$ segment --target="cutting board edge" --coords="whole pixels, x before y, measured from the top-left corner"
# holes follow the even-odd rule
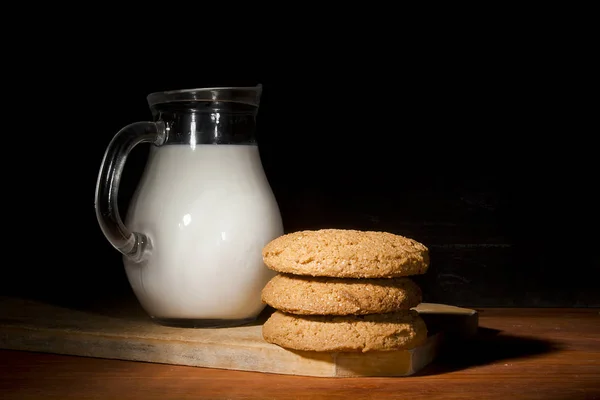
[[[431,336],[423,346],[409,350],[402,350],[403,354],[410,353],[411,361],[409,369],[401,372],[354,374],[346,372],[340,373],[336,361],[344,353],[314,353],[314,357],[320,358],[315,369],[310,369],[305,366],[298,370],[293,369],[294,363],[280,363],[279,368],[273,367],[267,368],[249,365],[245,367],[237,366],[228,366],[224,364],[222,355],[216,358],[217,362],[196,362],[182,358],[174,359],[159,359],[150,355],[144,357],[139,354],[149,354],[142,351],[132,350],[129,356],[122,356],[123,343],[120,337],[109,337],[78,332],[62,332],[60,339],[56,335],[56,331],[36,328],[9,327],[15,334],[4,334],[0,336],[0,348],[8,350],[36,352],[50,354],[134,362],[203,368],[285,375],[332,378],[373,377],[403,377],[412,375],[424,368],[436,358],[438,349],[443,339],[443,334],[439,333]],[[271,354],[263,357],[276,359],[301,357],[298,353],[273,345],[269,345],[268,349]],[[175,343],[162,348],[162,352],[170,355],[178,354]],[[426,353],[415,367],[413,359],[421,353]],[[234,353],[245,346],[235,345],[231,347]],[[60,340],[61,349],[52,344]],[[207,352],[207,347],[203,346],[202,350]],[[375,353],[365,355],[371,358]],[[238,359],[241,354],[234,354]],[[103,341],[95,343],[94,339]],[[157,341],[151,338],[148,342]],[[151,347],[152,343],[144,343]],[[113,346],[107,346],[108,342]]]

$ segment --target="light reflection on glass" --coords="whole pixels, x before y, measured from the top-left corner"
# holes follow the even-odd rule
[[[197,141],[196,136],[196,116],[192,114],[191,118],[190,129],[190,143],[192,150],[194,150],[196,146]]]
[[[214,137],[217,138],[218,138],[218,131],[219,129],[218,125],[220,120],[220,113],[215,113],[211,114],[211,119],[214,124]]]

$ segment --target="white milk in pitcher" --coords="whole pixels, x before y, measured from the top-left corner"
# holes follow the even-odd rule
[[[142,232],[149,236],[152,244],[152,252],[147,261],[136,264],[124,258],[128,279],[143,308],[153,317],[167,319],[246,319],[256,317],[264,307],[260,296],[262,288],[274,274],[262,262],[262,248],[271,240],[283,233],[282,222],[277,204],[263,170],[257,145],[174,145],[152,147],[144,174],[130,205],[126,225],[131,231]]]

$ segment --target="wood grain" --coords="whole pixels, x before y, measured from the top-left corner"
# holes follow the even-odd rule
[[[133,307],[118,307],[99,313],[20,298],[0,297],[0,349],[34,351],[70,355],[204,367],[321,377],[380,376],[407,376],[419,371],[435,359],[444,337],[445,325],[450,335],[457,331],[471,335],[477,327],[477,313],[473,310],[437,304],[422,303],[416,308],[425,318],[430,334],[426,343],[413,349],[387,352],[347,353],[325,353],[302,351],[291,351],[266,342],[262,336],[262,324],[268,313],[252,325],[229,328],[213,329],[186,329],[166,327],[154,324],[134,301]]]
[[[568,400],[600,398],[600,309],[479,309],[480,334],[462,347],[447,348],[447,352],[415,376],[398,378],[315,378],[122,361],[0,350],[0,391],[3,399],[83,399],[163,399],[371,399],[394,398],[427,399],[533,399]]]

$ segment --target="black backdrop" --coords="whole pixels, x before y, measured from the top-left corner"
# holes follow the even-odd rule
[[[14,102],[22,117],[13,120],[16,140],[22,144],[20,161],[10,161],[8,151],[3,162],[8,171],[5,183],[5,200],[13,202],[7,216],[12,240],[5,250],[16,258],[5,262],[2,290],[7,293],[50,294],[87,301],[100,301],[130,294],[119,256],[104,239],[95,220],[93,197],[98,170],[105,149],[113,135],[127,123],[151,118],[145,95],[154,91],[197,87],[263,84],[264,89],[258,119],[258,138],[265,170],[279,203],[286,231],[332,227],[385,230],[410,236],[430,246],[432,263],[429,273],[419,278],[427,301],[473,306],[600,306],[596,275],[600,262],[597,249],[598,227],[597,163],[592,140],[565,111],[570,103],[564,95],[567,84],[558,67],[549,67],[548,55],[472,44],[462,49],[439,48],[434,56],[395,61],[364,57],[362,63],[325,61],[321,55],[281,59],[274,53],[258,62],[246,58],[244,63],[186,62],[158,52],[129,61],[122,55],[100,45],[73,53],[68,51],[46,70],[39,70]],[[120,200],[123,214],[145,162],[147,147],[141,145],[131,153],[121,185]]]

